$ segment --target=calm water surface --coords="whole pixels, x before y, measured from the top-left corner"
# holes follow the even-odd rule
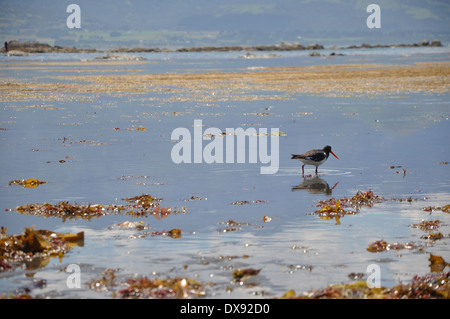
[[[422,207],[450,205],[450,166],[442,163],[450,160],[449,94],[403,94],[394,98],[385,96],[355,97],[328,97],[296,94],[280,100],[198,102],[194,101],[168,101],[171,92],[153,92],[144,95],[118,94],[99,94],[87,101],[59,101],[45,102],[48,109],[26,106],[43,102],[2,102],[0,122],[1,171],[0,180],[0,225],[8,227],[8,234],[19,234],[26,227],[64,232],[85,232],[85,247],[76,247],[60,261],[54,257],[46,267],[31,271],[19,268],[0,274],[0,294],[12,293],[38,279],[45,279],[48,285],[31,291],[34,296],[111,298],[111,292],[99,293],[88,289],[84,283],[100,276],[105,268],[117,268],[119,279],[134,276],[185,276],[216,285],[207,288],[207,297],[226,298],[279,297],[292,288],[298,293],[321,288],[333,283],[351,282],[350,273],[366,273],[367,265],[378,264],[381,268],[381,285],[389,287],[430,272],[428,257],[430,253],[450,260],[450,242],[446,238],[432,243],[421,238],[425,233],[409,226],[424,220],[442,220],[439,231],[446,235],[450,233],[450,215],[440,212],[426,213]],[[54,76],[76,74],[107,74],[112,67],[115,74],[178,73],[208,71],[242,71],[261,66],[294,66],[363,63],[407,63],[448,60],[448,51],[362,51],[334,59],[309,57],[305,54],[285,53],[281,58],[242,60],[239,53],[144,55],[148,62],[140,64],[74,66],[60,65],[17,67],[18,58],[1,58],[0,77],[23,81],[56,81]],[[184,127],[193,132],[194,119],[202,119],[204,127],[233,128],[253,126],[280,129],[279,172],[273,175],[260,175],[260,164],[174,164],[169,156],[172,148],[171,133],[175,128]],[[67,220],[21,215],[14,211],[5,211],[23,204],[65,201],[82,204],[124,204],[123,198],[136,196],[144,193],[163,198],[162,207],[186,207],[188,213],[169,216],[160,220],[153,217],[143,218],[153,232],[181,228],[182,239],[157,236],[137,237],[139,231],[117,229],[114,225],[127,220],[135,221],[140,219],[122,215],[112,215],[90,220]],[[386,201],[341,219],[338,225],[335,220],[323,220],[312,214],[319,200],[354,196],[358,190],[371,191],[386,198],[414,198],[413,202]],[[331,144],[340,161],[332,157],[319,170],[320,175],[314,182],[324,186],[319,190],[307,189],[312,182],[301,178],[301,164],[290,159],[290,154],[321,147]],[[425,249],[371,253],[366,250],[369,244],[380,239],[401,243],[414,242]],[[67,274],[60,270],[73,263],[81,266],[83,284],[80,290],[66,287]],[[260,274],[244,285],[231,284],[233,270],[238,268],[262,269]],[[97,55],[45,55],[27,58],[32,61],[67,61],[92,58]],[[10,180],[35,178],[48,182],[32,190],[8,184]],[[237,231],[222,232],[228,219],[244,223]],[[241,200],[265,202],[242,205],[231,205]],[[205,200],[182,201],[192,196],[198,196]],[[270,216],[271,222],[263,223],[263,216]],[[267,116],[251,115],[259,112],[269,112]],[[313,168],[307,167],[306,174],[313,174]],[[135,127],[145,127],[146,131],[135,131]]]

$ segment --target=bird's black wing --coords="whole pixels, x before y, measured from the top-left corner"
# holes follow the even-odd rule
[[[327,158],[326,153],[322,152],[319,152],[315,153],[311,155],[306,157],[306,158],[314,161],[319,162]]]

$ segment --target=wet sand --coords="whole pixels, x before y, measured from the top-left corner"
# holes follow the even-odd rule
[[[278,94],[286,93],[291,94],[300,93],[342,97],[379,95],[383,94],[390,95],[412,93],[444,93],[450,90],[450,62],[421,62],[408,65],[376,64],[357,64],[309,67],[264,67],[249,71],[244,69],[239,72],[218,72],[178,74],[116,74],[70,75],[52,76],[51,83],[28,81],[24,83],[11,79],[2,79],[0,85],[1,93],[0,98],[2,102],[14,102],[31,100],[48,101],[61,99],[69,93],[88,94],[112,93],[117,94],[141,94],[164,91],[176,94],[178,101],[212,101],[274,99],[284,98]],[[19,64],[8,69],[31,67],[44,70],[48,67],[63,67],[59,72],[64,72],[64,67],[90,66],[93,70],[86,69],[75,73],[99,73],[94,67],[107,65],[112,68],[103,70],[102,73],[111,73],[120,72],[113,67],[117,65],[132,64],[139,68],[139,63],[125,62],[74,62],[72,63],[43,63]],[[253,95],[255,91],[273,92],[272,97]]]

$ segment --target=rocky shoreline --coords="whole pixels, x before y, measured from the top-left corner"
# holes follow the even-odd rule
[[[216,52],[239,51],[246,51],[250,52],[259,51],[289,51],[312,50],[322,50],[326,48],[323,45],[316,43],[305,46],[297,42],[292,43],[284,42],[280,44],[272,45],[244,46],[216,46],[194,47],[173,49],[161,48],[145,48],[137,47],[133,48],[123,47],[119,47],[109,50],[87,49],[80,49],[73,47],[52,46],[46,43],[13,40],[5,42],[4,47],[0,49],[1,52],[8,56],[26,56],[30,54],[43,53],[136,53],[159,52]],[[385,45],[379,44],[373,45],[367,44],[363,44],[359,46],[353,45],[346,47],[333,46],[330,49],[336,50],[341,49],[357,49],[399,47],[443,47],[442,43],[438,40],[429,41],[425,40],[421,42],[412,44],[395,44]]]

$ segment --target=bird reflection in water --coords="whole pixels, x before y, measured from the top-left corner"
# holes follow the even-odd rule
[[[300,184],[296,186],[292,187],[292,191],[301,190],[305,190],[311,193],[316,194],[322,194],[331,195],[334,189],[339,183],[338,181],[334,186],[330,188],[330,187],[326,180],[325,180],[317,176],[317,175],[310,179],[305,178],[307,177],[303,177],[303,182]]]

